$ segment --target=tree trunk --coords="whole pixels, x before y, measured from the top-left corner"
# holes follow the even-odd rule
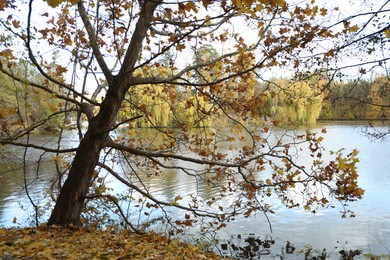
[[[98,162],[101,150],[103,149],[109,133],[119,109],[127,91],[131,84],[133,71],[139,54],[142,49],[142,43],[145,37],[149,25],[152,20],[154,11],[162,0],[155,1],[146,1],[142,2],[140,17],[138,21],[131,40],[120,71],[117,76],[112,77],[112,80],[107,79],[109,86],[106,96],[100,107],[99,113],[91,120],[87,131],[79,146],[67,178],[61,190],[52,213],[48,221],[48,225],[67,225],[71,224],[76,225],[80,225],[80,217],[91,182],[95,168]],[[96,56],[100,55],[99,51],[94,49],[94,53]],[[91,38],[90,41],[95,41],[95,46],[97,46],[96,39]],[[100,62],[104,58],[100,56]]]
[[[90,186],[94,170],[99,159],[100,153],[103,148],[109,132],[124,96],[124,93],[119,95],[113,91],[109,91],[101,107],[100,111],[96,117],[92,118],[88,130],[80,143],[67,178],[61,190],[54,209],[48,221],[48,225],[70,225],[68,224],[78,225],[80,217],[88,190]],[[116,89],[112,87],[111,90]]]

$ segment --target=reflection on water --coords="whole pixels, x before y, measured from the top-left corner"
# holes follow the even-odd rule
[[[8,227],[18,225],[24,226],[27,224],[33,224],[33,220],[31,216],[34,210],[29,201],[25,187],[23,166],[14,164],[12,165],[2,165],[0,173],[0,226]],[[38,164],[31,164],[26,166],[26,181],[28,189],[28,193],[33,199],[36,204],[43,206],[48,199],[44,192],[49,186],[49,182],[53,173],[53,163],[49,162],[41,162],[39,165],[39,174],[37,174],[37,170]]]
[[[387,253],[390,248],[390,209],[389,190],[390,184],[389,143],[380,141],[372,142],[363,136],[361,131],[364,126],[340,124],[329,122],[316,125],[318,130],[326,127],[329,134],[325,135],[324,144],[326,151],[334,151],[344,148],[348,151],[356,148],[360,151],[359,156],[358,171],[360,175],[359,182],[365,192],[364,198],[360,201],[350,204],[350,209],[356,213],[356,218],[341,219],[340,207],[319,209],[315,215],[301,209],[286,209],[282,204],[273,204],[274,215],[268,215],[274,232],[270,235],[284,246],[288,240],[297,248],[302,248],[305,244],[310,243],[312,247],[320,249],[324,248],[331,249],[335,247],[358,249],[375,254]],[[23,190],[23,172],[19,170],[7,171],[3,168],[0,172],[0,225],[7,226],[13,226],[13,218],[17,216],[17,221],[24,226],[29,214],[19,207],[27,208],[29,203]],[[212,188],[193,178],[183,173],[170,170],[160,175],[146,179],[145,186],[160,199],[171,201],[179,194],[191,194],[199,191],[203,197],[209,198],[216,195]],[[248,219],[240,218],[219,233],[221,239],[242,234],[256,234],[256,236],[265,236],[270,233],[269,225],[265,216],[260,212]],[[29,168],[30,180],[36,179],[30,190],[36,201],[44,201],[43,189],[48,182],[53,165],[49,163],[43,163],[41,175],[37,178],[34,166]],[[125,187],[115,183],[110,184],[117,192]]]

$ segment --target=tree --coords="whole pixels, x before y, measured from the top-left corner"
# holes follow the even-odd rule
[[[287,3],[283,0],[181,1],[176,2],[160,0],[119,1],[47,0],[47,4],[55,8],[47,12],[40,11],[41,2],[30,0],[27,4],[7,0],[1,2],[1,72],[14,80],[49,93],[59,103],[53,112],[62,114],[65,120],[76,117],[78,123],[79,145],[69,148],[63,147],[62,133],[69,130],[66,124],[62,124],[57,148],[26,142],[16,136],[1,135],[1,145],[15,145],[61,156],[70,155],[71,159],[66,165],[59,165],[58,182],[59,191],[48,225],[80,225],[80,217],[88,201],[95,199],[106,199],[118,206],[117,198],[93,188],[100,176],[109,174],[145,198],[148,207],[176,207],[188,212],[175,224],[187,226],[194,223],[193,216],[210,218],[209,227],[221,227],[239,213],[248,216],[254,211],[272,212],[266,199],[275,193],[287,207],[301,207],[313,211],[316,207],[329,204],[332,197],[343,203],[362,197],[363,191],[357,184],[356,161],[357,150],[345,156],[339,151],[330,162],[322,161],[321,134],[308,132],[290,138],[290,135],[270,135],[271,128],[262,125],[261,104],[263,95],[254,92],[255,80],[265,80],[261,73],[270,70],[279,70],[284,67],[316,74],[318,69],[330,64],[336,56],[352,45],[374,37],[387,40],[388,29],[381,27],[368,37],[363,29],[373,23],[369,18],[364,28],[350,24],[353,16],[334,21],[333,13],[339,9],[322,7],[311,3]],[[214,198],[206,201],[196,194],[187,204],[180,204],[183,194],[177,194],[173,201],[164,201],[154,197],[142,184],[142,170],[151,174],[164,174],[164,170],[174,168],[209,183],[224,196],[231,196],[235,200],[227,207]],[[159,143],[132,135],[132,122],[142,116],[155,128]],[[28,59],[46,80],[39,82],[13,74],[12,70],[19,59]],[[152,119],[160,109],[171,110],[171,116],[179,120],[174,129],[161,128]],[[118,172],[108,160],[114,150],[132,168],[139,181],[131,181],[128,172]],[[204,50],[205,43],[215,43],[214,48],[222,48],[208,57],[191,64],[186,63],[193,51]],[[289,150],[298,147],[306,147],[312,166],[302,164]],[[56,49],[63,61],[52,64],[47,61],[45,49]],[[177,115],[183,112],[183,105],[186,110],[195,106],[196,119],[182,121]],[[116,139],[112,132],[126,124],[130,125],[129,133]],[[212,122],[207,129],[194,129],[195,124],[191,120],[206,120]],[[295,189],[303,191],[300,202],[290,192]],[[325,52],[318,52],[318,46],[324,42],[330,45]],[[27,11],[25,20],[14,14],[19,9]],[[256,37],[253,42],[244,39],[247,31]],[[367,13],[373,16],[385,13],[382,6],[379,10]],[[189,100],[178,100],[182,93],[189,93]],[[233,23],[246,28],[244,30],[232,30]],[[200,80],[192,75],[211,73]],[[180,154],[184,146],[190,151],[191,155]],[[157,109],[146,109],[157,99]],[[87,129],[81,127],[81,120],[89,121]],[[332,41],[343,38],[341,45],[332,45]],[[16,52],[15,46],[23,49],[20,54]],[[121,116],[130,107],[131,113]],[[169,53],[170,59],[161,63]]]
[[[265,115],[286,124],[290,123],[295,124],[311,124],[315,123],[319,116],[322,106],[321,106],[323,98],[321,93],[318,89],[318,80],[313,84],[308,81],[302,81],[283,79],[274,79],[271,84],[262,87],[263,91],[262,93],[264,97],[266,104],[261,107],[262,110]]]
[[[387,101],[385,96],[380,96],[375,89],[380,78],[378,78],[370,82],[366,80],[356,80],[344,83],[342,82],[335,83],[329,88],[329,92],[322,113],[322,118],[327,119],[357,119],[378,120],[382,116],[386,117],[386,113],[381,114],[381,110],[385,111]]]

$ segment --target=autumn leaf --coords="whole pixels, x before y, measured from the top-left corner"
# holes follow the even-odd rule
[[[178,196],[177,195],[171,203],[169,204],[173,206],[178,206],[178,204],[179,206],[178,201],[184,199],[179,195]]]
[[[185,5],[185,10],[187,11],[191,11],[191,10],[195,12],[196,14],[198,11],[198,10],[195,5],[194,2],[191,1],[189,2]]]
[[[203,5],[207,11],[207,9],[208,5],[212,3],[212,0],[202,0]]]
[[[232,0],[232,4],[237,7],[241,8],[242,6],[242,1],[240,0]]]
[[[183,199],[179,194],[178,196],[176,196],[174,200],[175,202]]]
[[[249,7],[253,4],[254,0],[242,0],[242,2],[243,2],[245,6]]]
[[[286,5],[286,4],[285,0],[273,0],[272,2],[278,6],[281,6],[282,7]]]
[[[211,17],[208,15],[206,15],[205,19],[205,23],[208,27],[209,26],[212,24],[211,21]]]
[[[262,4],[256,4],[255,10],[259,12],[263,10],[264,8]],[[260,25],[259,27],[261,27]]]
[[[359,27],[356,25],[355,25],[349,28],[350,33],[351,32],[355,32],[358,31]]]
[[[0,229],[0,252],[10,258],[25,259],[115,259],[223,259],[214,253],[206,252],[202,250],[198,247],[183,243],[177,240],[167,238],[160,234],[154,233],[138,235],[128,230],[124,230],[119,232],[109,226],[106,231],[74,227],[72,228],[40,226],[36,228],[10,229]],[[182,224],[190,227],[194,221],[187,218]]]
[[[186,47],[186,45],[184,44],[179,44],[176,46],[176,50],[181,51],[185,49]]]
[[[12,50],[8,49],[4,49],[6,50],[0,51],[0,56],[6,58],[10,60],[11,59],[15,59],[14,55],[13,54]]]
[[[79,0],[46,0],[47,4],[51,7],[54,8],[58,6],[62,3],[67,1],[68,2],[72,4],[72,5],[76,4]]]
[[[236,138],[229,136],[228,136],[227,139],[227,141],[231,142],[236,140],[234,139]]]
[[[20,22],[15,20],[12,22],[12,24],[14,27],[14,28],[18,29],[20,26]]]
[[[49,6],[54,8],[58,6],[63,2],[65,1],[63,0],[46,0],[46,1]]]
[[[115,30],[115,35],[118,35],[124,33],[126,29],[124,26],[120,26],[122,27],[117,27]]]
[[[387,38],[390,38],[390,29],[388,29],[384,31],[385,34]]]
[[[355,157],[356,156],[358,155],[359,151],[357,149],[353,149],[352,153],[351,151],[351,156]]]
[[[322,16],[325,16],[327,13],[327,9],[325,8],[321,8],[320,11]]]

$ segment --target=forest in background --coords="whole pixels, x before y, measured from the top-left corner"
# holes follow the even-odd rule
[[[296,125],[313,124],[318,120],[385,120],[390,119],[390,109],[386,106],[390,101],[389,78],[382,76],[378,76],[370,80],[364,79],[330,82],[324,77],[316,76],[308,79],[300,80],[284,78],[280,79],[274,78],[262,83],[257,81],[254,74],[242,79],[247,81],[248,87],[244,93],[237,90],[235,82],[230,82],[202,89],[196,89],[189,87],[165,85],[148,85],[130,89],[121,111],[118,115],[118,121],[125,122],[128,118],[140,117],[132,122],[127,127],[134,128],[167,127],[209,127],[226,124],[215,112],[216,106],[210,102],[210,97],[215,96],[225,95],[224,100],[229,104],[232,111],[224,111],[228,113],[242,108],[251,112],[252,118],[242,118],[250,125],[261,125],[268,121],[284,125]],[[3,92],[0,98],[0,119],[2,131],[8,132],[22,126],[21,122],[28,122],[33,130],[35,126],[45,123],[45,130],[53,130],[65,127],[62,120],[64,116],[51,116],[48,123],[48,115],[63,109],[64,103],[56,103],[49,93],[41,91],[21,82],[15,82],[5,75],[0,73],[0,79]],[[15,73],[25,73],[29,77],[39,77],[28,64],[20,64]],[[71,124],[78,115],[78,110],[69,110],[67,123]],[[167,70],[161,66],[161,74],[168,74]]]
[[[197,70],[188,76],[198,85],[207,84],[203,87],[168,84],[147,84],[130,88],[115,120],[126,127],[135,128],[169,127],[178,128],[225,126],[229,125],[223,114],[242,115],[240,120],[248,125],[262,125],[268,122],[278,125],[299,125],[314,124],[318,120],[390,120],[390,110],[388,105],[390,101],[389,80],[387,76],[375,74],[368,78],[365,70],[360,71],[360,76],[349,79],[342,75],[329,74],[324,70],[296,74],[291,77],[263,79],[256,70],[239,77],[210,85],[206,82],[218,82],[222,72],[230,67],[222,61]],[[10,69],[15,76],[26,79],[26,82],[19,82],[0,72],[0,85],[4,91],[0,101],[0,120],[2,132],[9,132],[19,127],[21,132],[27,128],[32,130],[42,125],[47,130],[59,130],[75,124],[81,114],[81,109],[69,107],[67,102],[58,102],[49,92],[27,84],[28,81],[36,81],[54,91],[55,87],[37,71],[33,64],[23,61],[14,64]],[[151,77],[156,73],[162,77],[167,77],[177,71],[169,67],[173,56],[169,52],[160,57],[159,66],[146,66],[136,71],[138,76]],[[221,57],[220,53],[210,44],[204,44],[193,54],[191,64],[196,66]],[[61,82],[65,82],[63,74],[66,68],[54,69],[60,57],[58,52],[54,52],[51,59],[47,64],[47,73]],[[255,58],[254,52],[248,52],[238,61],[244,69],[253,66]],[[101,89],[97,88],[91,96],[96,99]],[[225,110],[220,110],[219,105],[227,106]],[[92,108],[95,114],[99,108]]]
[[[390,110],[388,105],[390,100],[389,82],[390,80],[387,76],[379,76],[371,80],[356,80],[348,81],[344,83],[338,82],[331,84],[328,93],[324,98],[322,103],[322,107],[319,119],[327,119],[334,120],[338,119],[347,120],[379,120],[377,119],[384,120],[390,119]]]

